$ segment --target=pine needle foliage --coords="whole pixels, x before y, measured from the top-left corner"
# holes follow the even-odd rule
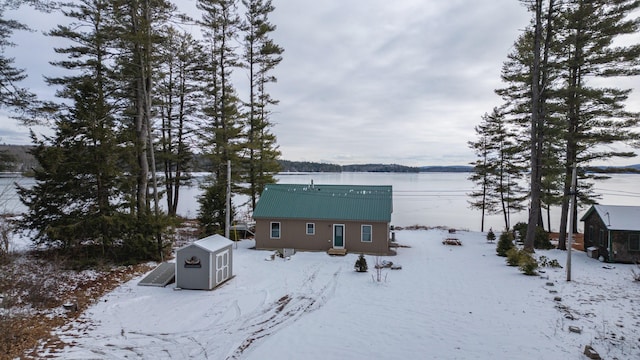
[[[366,259],[364,256],[364,254],[360,254],[355,263],[354,268],[357,272],[366,272],[368,271],[368,267]]]
[[[497,244],[496,251],[498,256],[506,257],[509,250],[514,247],[513,241],[514,239],[512,232],[506,231],[502,232],[500,236]]]

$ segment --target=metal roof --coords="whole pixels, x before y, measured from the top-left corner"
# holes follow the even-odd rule
[[[384,185],[338,185],[296,184],[271,184],[266,186],[257,204],[253,214],[254,219],[297,219],[365,221],[390,222],[392,210],[392,186]]]
[[[598,215],[602,220],[609,230],[617,230],[640,231],[640,206],[601,205],[593,205],[585,214],[581,219],[581,221],[585,221],[588,216],[594,211],[596,211]]]

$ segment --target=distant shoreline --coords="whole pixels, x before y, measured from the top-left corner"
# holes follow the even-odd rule
[[[282,159],[278,161],[281,168],[280,173],[294,172],[301,173],[330,173],[353,172],[384,173],[473,173],[474,167],[469,165],[409,166],[394,164],[382,164],[378,163],[341,165],[328,163],[304,161],[291,161]],[[39,165],[33,156],[29,151],[33,146],[23,145],[8,145],[4,144],[0,146],[0,151],[6,151],[13,155],[16,159],[14,166],[9,170],[12,170],[9,176],[0,173],[0,177],[13,177],[15,172],[20,173],[30,172]],[[640,174],[640,164],[636,164],[625,166],[589,166],[583,168],[587,173],[593,173],[612,174],[617,173]],[[193,172],[200,172],[207,167],[206,162],[200,154],[195,154]]]

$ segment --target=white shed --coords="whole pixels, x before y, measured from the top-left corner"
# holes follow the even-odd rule
[[[232,254],[232,248],[233,242],[225,237],[217,234],[196,241],[189,245],[179,248],[176,253],[176,288],[211,290],[228,280],[233,276],[232,265],[233,265]]]

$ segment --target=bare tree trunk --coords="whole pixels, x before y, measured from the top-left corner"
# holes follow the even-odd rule
[[[148,106],[146,90],[146,81],[144,51],[139,39],[134,42],[134,60],[139,68],[135,83],[135,104],[136,108],[135,121],[135,142],[137,153],[138,168],[136,194],[136,210],[140,216],[148,210],[147,201],[149,167],[147,153],[148,123]],[[138,35],[141,31],[141,27],[136,7],[132,6],[131,9],[132,33]]]
[[[545,105],[547,95],[544,91],[549,77],[548,66],[549,50],[553,33],[552,26],[552,21],[554,9],[554,0],[550,0],[548,6],[546,35],[544,41],[544,55],[541,60],[543,30],[542,23],[543,0],[535,0],[534,56],[532,70],[531,103],[531,186],[530,210],[525,244],[525,250],[533,252],[535,236],[537,227],[543,225],[543,220],[541,203],[542,193],[542,167],[546,112]]]
[[[576,29],[573,49],[572,58],[570,62],[569,77],[568,114],[568,120],[567,129],[568,135],[566,149],[565,180],[564,185],[564,195],[562,207],[561,230],[558,249],[566,250],[566,244],[568,216],[575,216],[569,213],[570,190],[572,186],[576,186],[577,190],[577,184],[572,184],[573,163],[577,164],[577,147],[576,136],[578,129],[580,110],[579,95],[576,93],[581,86],[581,79],[579,65],[583,61],[582,48],[579,43],[583,33],[580,21]],[[570,229],[567,231],[573,231],[576,229]],[[577,228],[576,221],[573,221]]]
[[[530,158],[531,173],[530,176],[530,205],[527,232],[524,244],[525,250],[534,252],[534,239],[539,217],[541,190],[540,176],[539,139],[542,122],[540,108],[540,76],[541,62],[540,57],[542,30],[542,22],[541,18],[542,10],[542,0],[535,0],[535,21],[533,59],[531,93],[531,107]]]

